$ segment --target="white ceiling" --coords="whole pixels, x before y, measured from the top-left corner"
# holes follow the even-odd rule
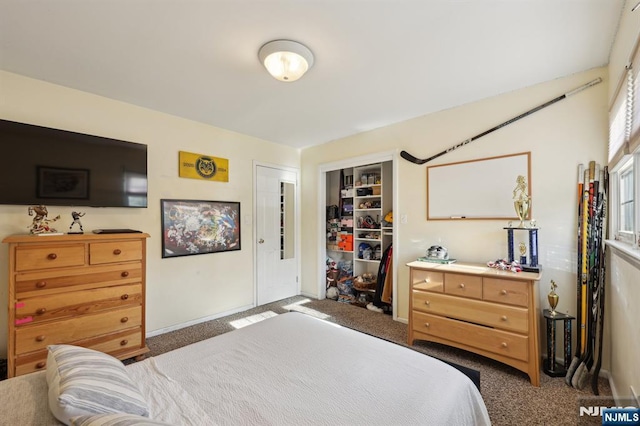
[[[314,145],[608,64],[624,0],[0,0],[0,69],[85,91],[294,147]],[[315,55],[315,66],[300,80],[289,84],[272,78],[258,61],[257,51],[267,40],[292,39],[307,45]]]

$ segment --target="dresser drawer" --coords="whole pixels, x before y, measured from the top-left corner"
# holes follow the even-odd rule
[[[119,352],[131,349],[141,348],[143,343],[141,328],[136,328],[131,330],[104,336],[97,339],[91,339],[79,342],[64,343],[71,344],[89,348],[111,354],[117,357]],[[34,372],[46,369],[46,364],[48,352],[45,348],[26,355],[20,356],[16,359],[16,375],[20,375]]]
[[[423,270],[417,269],[411,269],[411,280],[413,288],[423,290],[438,292],[444,292],[444,273]]]
[[[17,358],[15,363],[15,367],[16,371],[15,375],[20,375],[34,372],[44,370],[46,369],[47,354],[47,350],[45,349],[23,356]]]
[[[521,335],[437,316],[422,313],[413,311],[412,316],[414,330],[426,334],[453,342],[462,342],[467,345],[504,356],[527,362],[528,358],[528,337]]]
[[[27,246],[16,247],[15,256],[15,271],[23,271],[78,266],[84,265],[85,261],[85,248],[84,244],[74,244],[72,245]]]
[[[48,294],[80,290],[84,287],[90,288],[140,282],[142,278],[142,262],[134,262],[128,264],[99,266],[83,268],[75,268],[56,271],[25,273],[16,276],[16,297],[19,299]]]
[[[529,305],[528,285],[526,282],[511,280],[488,278],[483,278],[483,299],[485,300],[519,306],[528,307]]]
[[[413,309],[423,312],[452,318],[497,328],[522,333],[528,333],[529,328],[528,321],[528,310],[524,308],[505,306],[489,302],[434,293],[413,291]]]
[[[107,242],[91,243],[89,247],[89,251],[90,265],[100,264],[122,262],[137,260],[141,260],[143,251],[142,246],[142,241],[111,241]]]
[[[112,287],[107,287],[53,295],[17,300],[15,308],[15,325],[19,327],[28,324],[74,316],[90,314],[100,311],[131,305],[142,305],[142,284],[137,284]]]
[[[22,354],[46,348],[49,344],[67,343],[134,327],[140,327],[142,322],[142,306],[137,306],[70,319],[17,328],[15,332],[16,338],[16,354]]]
[[[446,273],[445,276],[445,284],[444,282],[445,293],[458,296],[480,299],[482,298],[482,277],[451,273]]]

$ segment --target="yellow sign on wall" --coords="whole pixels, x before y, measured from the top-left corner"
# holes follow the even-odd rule
[[[181,177],[205,180],[224,182],[229,182],[228,171],[228,159],[181,151],[179,151],[179,176]]]

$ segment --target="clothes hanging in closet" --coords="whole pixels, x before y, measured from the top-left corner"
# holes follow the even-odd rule
[[[378,307],[390,311],[391,305],[393,283],[392,262],[392,244],[390,244],[384,252],[381,259],[378,271],[376,291],[374,297],[373,304]]]

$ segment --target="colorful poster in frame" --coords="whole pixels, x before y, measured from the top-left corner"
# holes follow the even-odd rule
[[[161,199],[162,243],[162,257],[165,258],[201,254],[241,250],[240,202],[224,201],[188,200]]]

